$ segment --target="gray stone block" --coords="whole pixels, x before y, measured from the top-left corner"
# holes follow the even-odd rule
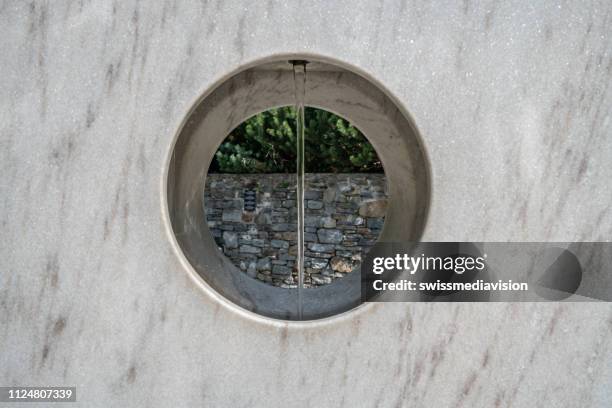
[[[315,242],[317,241],[317,237],[315,233],[307,232],[305,232],[304,237],[305,242]]]
[[[343,233],[339,230],[335,229],[318,229],[317,234],[318,238],[321,243],[325,243],[336,244],[342,242],[343,237]]]
[[[322,269],[328,266],[328,260],[325,258],[320,259],[318,258],[310,258],[309,261],[310,266],[315,269]]]
[[[271,228],[272,231],[279,232],[290,231],[292,227],[291,226],[290,224],[286,223],[278,223],[272,225]]]
[[[271,246],[275,248],[280,248],[287,249],[289,248],[289,244],[288,242],[283,240],[278,240],[274,239],[272,240],[271,241]]]
[[[323,201],[327,203],[331,203],[335,201],[336,197],[336,188],[332,187],[328,187],[325,191],[323,195]]]
[[[266,270],[271,270],[271,263],[269,258],[267,257],[263,258],[261,258],[257,261],[256,265],[256,269],[261,271]]]
[[[252,239],[250,244],[256,247],[264,247],[265,243],[266,242],[262,239]]]
[[[256,223],[259,224],[270,224],[271,222],[271,218],[270,214],[266,213],[262,213],[258,214],[255,220]]]
[[[316,227],[320,226],[321,220],[322,219],[318,216],[314,215],[306,215],[304,218],[304,225],[307,227]]]
[[[336,220],[333,218],[329,216],[327,216],[321,218],[321,225],[325,228],[335,228],[336,226]]]
[[[291,270],[289,267],[281,265],[274,265],[272,269],[272,274],[275,275],[284,276],[291,275]]]
[[[311,277],[312,282],[317,285],[323,285],[331,283],[332,279],[328,276],[324,276],[317,274],[312,274]]]
[[[354,190],[355,186],[355,185],[349,182],[342,182],[338,183],[338,191],[344,194],[346,194],[350,193]]]
[[[261,248],[256,247],[251,245],[241,245],[239,250],[241,253],[258,254],[261,252]]]
[[[238,210],[224,210],[222,214],[222,221],[227,222],[242,222],[242,211]]]
[[[313,210],[322,209],[323,207],[323,201],[309,200],[307,202],[307,208],[310,209],[315,209]]]
[[[384,224],[384,218],[368,218],[367,221],[367,227],[371,229],[382,229],[382,228]]]
[[[230,249],[233,248],[237,248],[238,246],[238,237],[237,233],[234,232],[224,231],[222,235],[223,237],[223,242],[226,248]]]
[[[321,191],[315,190],[306,190],[304,193],[304,199],[309,200],[317,200],[321,199],[323,195]]]
[[[314,251],[312,252],[333,253],[335,249],[335,248],[333,244],[332,244],[331,244],[309,243],[307,246],[309,250]]]

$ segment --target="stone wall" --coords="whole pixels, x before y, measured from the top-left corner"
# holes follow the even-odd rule
[[[270,284],[283,287],[295,287],[297,282],[295,263],[297,250],[296,241],[297,236],[296,179],[295,175],[281,174],[257,174],[253,175],[209,174],[205,185],[204,204],[208,226],[221,250],[239,268],[250,276]],[[387,202],[385,178],[383,174],[307,174],[305,178],[305,286],[325,285],[352,272],[378,237],[383,225]]]

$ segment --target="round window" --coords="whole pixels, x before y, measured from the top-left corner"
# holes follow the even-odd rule
[[[289,59],[269,61],[236,72],[207,91],[187,116],[177,136],[168,166],[166,184],[169,218],[178,246],[191,266],[195,277],[236,305],[264,316],[290,320],[312,320],[348,311],[361,303],[360,262],[376,242],[417,241],[423,232],[429,201],[429,181],[426,160],[417,132],[406,114],[385,91],[371,81],[337,64],[311,58],[309,62],[300,61],[299,70]]]

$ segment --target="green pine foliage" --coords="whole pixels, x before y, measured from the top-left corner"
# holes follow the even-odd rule
[[[296,112],[293,106],[267,110],[248,119],[231,132],[219,148],[211,165],[210,171],[220,173],[294,173],[296,168]],[[319,173],[383,172],[382,165],[374,149],[364,136],[358,130],[345,120],[329,112],[319,109],[307,107],[305,111],[305,122],[306,172]]]

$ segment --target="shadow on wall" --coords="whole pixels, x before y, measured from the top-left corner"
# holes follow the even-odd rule
[[[275,286],[291,288],[297,286],[297,272],[295,266],[297,241],[296,175],[290,174],[209,174],[206,180],[203,203],[208,226],[219,248],[238,268],[254,278]],[[305,286],[318,286],[327,284],[352,272],[376,241],[382,229],[387,205],[386,180],[384,174],[372,173],[346,174],[310,173],[305,176]]]

